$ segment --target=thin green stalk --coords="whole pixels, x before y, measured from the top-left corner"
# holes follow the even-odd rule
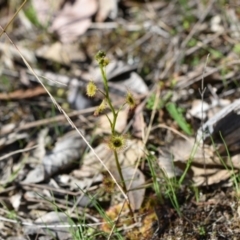
[[[108,83],[105,71],[103,67],[104,66],[100,66],[102,76],[106,94],[105,92],[106,99],[112,112],[113,116],[113,120],[111,122],[110,120],[111,126],[111,131],[113,135],[114,135],[116,131],[115,129],[118,115],[119,111],[115,111],[109,96],[109,90]],[[127,190],[126,183],[125,183],[118,157],[118,154],[116,150],[114,150],[114,155],[117,168],[122,184],[121,183],[124,192],[127,193]],[[130,213],[134,221],[134,214],[131,207],[129,203],[127,203]]]
[[[181,185],[185,178],[187,174],[187,173],[189,170],[193,159],[199,146],[199,142],[196,142],[196,144],[195,142],[189,158],[187,162],[187,164],[186,168],[185,168],[183,173],[179,181],[179,185]]]
[[[172,180],[170,178],[167,183],[167,186],[169,191],[168,195],[172,204],[177,212],[180,217],[181,215],[181,213],[178,201],[176,194],[176,188],[177,187],[173,186]]]
[[[123,191],[126,194],[128,190],[124,179],[118,156],[118,150],[124,147],[126,141],[124,136],[116,134],[116,126],[118,115],[124,104],[118,109],[115,109],[110,98],[108,82],[106,74],[105,67],[108,65],[109,61],[106,57],[106,55],[103,51],[99,51],[96,55],[95,58],[97,61],[99,65],[102,77],[105,92],[100,91],[104,96],[107,103],[113,115],[113,116],[112,120],[108,115],[106,115],[111,127],[111,138],[109,142],[109,146],[113,151],[116,164],[117,170],[119,174]],[[92,82],[88,85],[87,90],[87,95],[91,97],[93,97],[97,88],[96,87]],[[133,96],[129,92],[126,97],[126,102],[125,104],[127,104],[131,107],[135,106],[135,102]],[[127,204],[131,215],[133,220],[133,222],[135,222],[134,218],[134,214],[131,207],[131,206],[128,200]]]
[[[100,68],[103,80],[105,91],[107,100],[108,98],[109,100],[109,90],[108,86],[107,79],[105,72],[104,67],[100,65]]]
[[[102,76],[104,85],[106,98],[109,104],[109,106],[112,112],[115,113],[115,110],[111,102],[109,95],[109,90],[108,83],[105,71],[103,66],[100,66]]]
[[[118,155],[117,151],[115,150],[114,149],[114,154],[115,160],[119,175],[120,175],[120,177],[122,184],[121,183],[124,192],[127,193],[128,190],[127,189],[126,184],[124,180],[123,173],[122,175],[122,170],[119,162]],[[134,222],[134,214],[131,207],[129,203],[127,202],[128,207],[133,220]]]
[[[114,155],[117,167],[120,177],[122,184],[122,185],[124,192],[127,192],[127,189],[124,179],[121,168],[118,157],[118,154],[116,150],[114,150]]]
[[[102,76],[105,90],[106,94],[105,92],[106,99],[111,110],[113,115],[113,120],[111,126],[112,135],[113,134],[115,134],[115,129],[118,113],[117,114],[113,106],[109,96],[109,90],[108,83],[105,71],[103,66],[100,66]]]
[[[153,187],[161,203],[165,202],[164,201],[161,191],[161,187],[158,181],[157,172],[156,174],[156,169],[153,165],[154,157],[153,155],[147,154],[147,158],[145,159],[147,159],[151,174],[151,176],[153,180]]]
[[[220,137],[222,140],[227,154],[229,162],[230,162],[230,166],[233,176],[233,178],[234,184],[237,190],[237,192],[239,192],[239,188],[238,186],[237,179],[236,175],[234,171],[234,167],[230,153],[226,142],[220,131],[219,133]],[[224,165],[228,171],[228,169],[227,164],[224,164]],[[223,163],[225,162],[223,161],[222,161]]]
[[[112,134],[115,134],[115,129],[117,118],[118,115],[114,112],[113,115],[112,129]]]

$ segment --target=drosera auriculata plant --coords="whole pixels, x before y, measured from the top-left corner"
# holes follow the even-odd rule
[[[106,56],[106,52],[100,51],[94,56],[99,66],[101,73],[104,87],[104,91],[98,88],[93,81],[89,82],[86,88],[86,95],[93,98],[98,90],[103,95],[103,99],[101,103],[97,108],[94,113],[95,116],[97,116],[101,113],[107,108],[109,108],[113,116],[112,120],[106,113],[107,119],[109,123],[111,131],[108,141],[108,146],[113,152],[116,164],[117,170],[121,180],[120,185],[122,188],[124,193],[127,194],[127,187],[125,182],[120,164],[118,155],[120,151],[124,149],[127,145],[127,135],[118,133],[116,130],[116,126],[118,115],[125,105],[128,105],[131,109],[135,107],[136,103],[132,93],[128,90],[126,94],[124,103],[120,107],[116,109],[113,105],[113,103],[110,97],[108,81],[106,74],[106,67],[110,61]],[[131,215],[134,220],[134,215],[130,204],[128,202],[128,207]]]

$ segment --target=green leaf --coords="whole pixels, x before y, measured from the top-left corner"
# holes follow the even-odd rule
[[[31,23],[38,27],[40,26],[40,24],[37,17],[36,12],[33,6],[31,5],[33,4],[29,4],[27,8],[25,10],[25,14],[27,18],[28,18]]]
[[[209,51],[211,55],[214,59],[219,59],[223,57],[223,55],[220,51],[213,49],[209,49]]]
[[[159,110],[164,107],[166,103],[170,100],[173,94],[172,91],[168,91],[162,98],[161,100],[160,98],[158,105],[156,107],[157,110]],[[156,100],[156,94],[152,94],[147,100],[146,108],[149,110],[153,110],[154,105]]]
[[[192,130],[190,126],[186,121],[181,112],[179,111],[174,103],[168,103],[166,106],[167,111],[168,111],[172,118],[176,121],[179,126],[186,134],[191,135],[192,135]]]
[[[240,44],[238,43],[234,45],[233,50],[235,53],[240,54]]]

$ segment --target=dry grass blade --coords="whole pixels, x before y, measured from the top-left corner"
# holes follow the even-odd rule
[[[20,6],[11,19],[8,23],[4,28],[0,27],[2,28],[2,32],[0,34],[0,38],[4,32],[5,34],[6,32],[6,31],[9,26],[13,21],[18,14],[21,10],[27,1],[28,0],[24,0],[24,1]]]

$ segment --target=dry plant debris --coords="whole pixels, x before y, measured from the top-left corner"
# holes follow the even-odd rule
[[[0,29],[8,26],[0,39],[0,210],[0,239],[8,240],[43,239],[101,239],[155,240],[160,239],[202,240],[207,239],[240,239],[239,171],[240,167],[240,123],[239,119],[240,93],[239,71],[240,67],[240,6],[237,0],[220,1],[212,0],[171,1],[99,0],[23,1],[23,6],[13,19],[22,2],[0,1]],[[123,104],[127,96],[133,98],[135,107],[121,109],[116,127],[118,133],[128,137],[126,146],[118,153],[124,180],[127,186],[127,197],[134,210],[134,216],[130,215],[125,198],[113,179],[121,185],[119,174],[116,170],[113,153],[108,145],[110,129],[105,114],[111,119],[109,108],[95,114],[103,96],[98,92],[94,99],[86,96],[86,85],[91,80],[99,90],[104,88],[100,72],[93,57],[100,50],[105,50],[110,61],[106,69],[109,85],[110,96],[116,109]],[[189,135],[185,136],[183,131],[187,125]],[[66,115],[71,119],[72,125],[66,119]],[[36,76],[43,82],[41,86]],[[57,109],[53,99],[59,104]],[[171,113],[167,106],[175,110]],[[86,139],[92,150],[86,145]],[[83,134],[85,141],[79,134]]]

